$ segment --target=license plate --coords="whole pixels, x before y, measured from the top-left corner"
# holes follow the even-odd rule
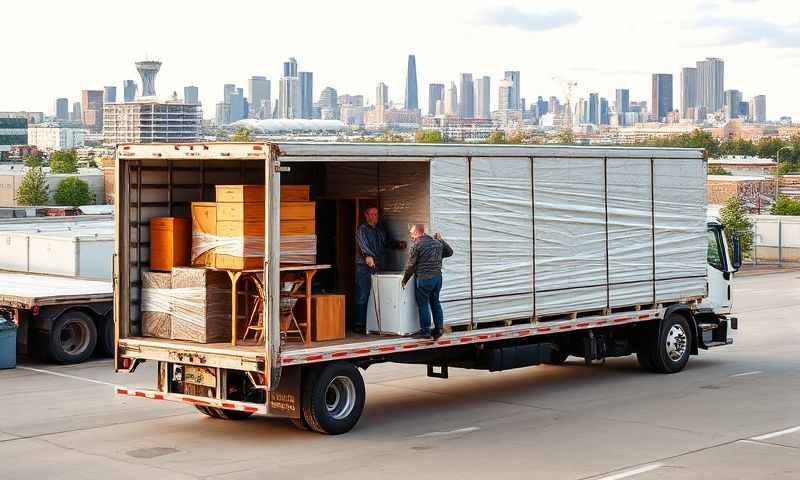
[[[214,388],[216,387],[216,378],[214,369],[204,367],[186,366],[184,368],[184,382],[187,383]]]

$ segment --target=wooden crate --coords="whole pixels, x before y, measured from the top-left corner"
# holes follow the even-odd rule
[[[198,234],[217,235],[217,204],[214,202],[192,202],[191,206],[192,218],[192,243],[191,266],[203,266],[214,267],[215,263],[214,253],[211,249],[198,254],[198,239],[194,237]]]
[[[243,202],[255,202],[264,204],[265,198],[265,187],[262,185],[216,185],[216,200],[218,203]]]
[[[169,339],[171,336],[171,318],[168,313],[159,311],[143,311],[141,328],[143,336]],[[142,275],[143,296],[148,295],[148,290],[155,289],[171,289],[172,284],[171,277],[171,273],[157,272],[143,272]]]
[[[310,200],[310,185],[280,185],[280,202],[306,202]]]
[[[175,294],[178,299],[173,306],[172,325],[172,339],[179,340],[185,340],[203,343],[225,342],[230,341],[231,329],[231,306],[230,283],[227,273],[214,271],[203,268],[179,267],[172,270],[172,290],[186,288],[198,289],[198,294],[189,297]]]
[[[315,220],[285,220],[281,219],[280,226],[280,235],[313,235],[316,233],[315,226]]]
[[[265,210],[264,203],[254,203],[231,202],[227,203],[217,203],[217,221],[259,222],[264,223],[265,215]]]
[[[312,316],[311,333],[313,341],[324,341],[341,339],[345,338],[345,311],[346,299],[345,295],[335,294],[319,294],[312,296]]]
[[[150,220],[150,269],[154,271],[170,272],[173,267],[190,265],[191,239],[191,220],[187,218],[169,217],[155,217]]]
[[[281,220],[315,220],[315,202],[281,202],[280,207],[280,216]]]
[[[224,254],[217,252],[215,255],[215,267],[219,269],[240,270],[259,268],[263,266],[264,236],[264,226],[263,222],[251,222],[217,221],[217,232],[220,237],[235,237],[240,238],[243,244],[243,256],[236,255]]]

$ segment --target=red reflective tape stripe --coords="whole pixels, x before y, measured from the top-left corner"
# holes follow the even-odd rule
[[[588,322],[584,322],[576,325],[576,327],[582,328],[583,327],[588,327],[590,324]]]
[[[387,352],[396,350],[397,349],[393,346],[390,346],[386,347],[380,347],[378,350],[381,352]]]
[[[649,319],[650,317],[650,315],[640,315],[638,318],[641,320],[645,319]]]
[[[155,394],[153,397],[154,399],[159,400],[163,400],[165,399],[163,395],[161,394]]]
[[[479,339],[484,340],[489,338],[489,335],[483,334],[478,335],[478,337]]]
[[[136,393],[135,391],[135,396],[140,397],[146,397],[146,394],[143,392],[137,391]]]
[[[365,354],[370,352],[371,350],[367,348],[363,349],[360,349],[354,350],[353,354]]]
[[[450,345],[452,342],[449,340],[439,340],[435,343],[437,344],[442,345]]]
[[[288,357],[283,357],[282,359],[282,363],[285,364],[286,364],[290,363],[294,361],[294,358]]]
[[[465,342],[469,342],[475,339],[471,336],[465,336],[460,338],[460,342],[465,343]]]
[[[128,395],[128,390],[124,389],[117,388],[119,389],[116,390],[117,394],[122,395]]]
[[[234,404],[228,403],[223,402],[221,405],[222,405],[222,407],[230,409],[235,409],[236,407]]]
[[[348,352],[344,351],[339,351],[341,352],[333,352],[335,353],[331,354],[331,357],[335,358],[342,357],[348,355]]]
[[[322,354],[318,354],[316,355],[311,355],[306,357],[307,362],[308,361],[320,360],[324,357],[323,356]]]
[[[540,327],[536,329],[538,330],[536,331],[541,332],[547,332],[551,331],[551,328],[549,327]]]
[[[572,327],[572,325],[563,325],[559,327],[559,330],[564,330],[571,329]]]
[[[607,321],[609,320],[599,320],[594,323],[597,325],[603,325],[609,322]]]
[[[615,323],[619,323],[627,321],[633,319],[630,317],[620,317],[622,318],[617,318],[612,321]]]
[[[401,346],[403,347],[401,348],[406,349],[411,349],[416,348],[420,345],[418,344],[405,344]]]
[[[517,335],[521,336],[525,336],[529,335],[530,331],[531,330],[526,329],[518,332]]]
[[[255,407],[245,406],[243,406],[244,411],[251,412],[256,412],[259,410]]]

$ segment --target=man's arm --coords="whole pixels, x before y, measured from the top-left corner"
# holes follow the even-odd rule
[[[362,226],[359,226],[356,232],[356,243],[357,247],[361,253],[365,257],[371,257],[375,258],[377,256],[375,252],[372,251],[367,234],[366,227]]]
[[[403,278],[401,282],[401,287],[405,288],[406,283],[415,272],[418,258],[418,251],[416,245],[417,244],[413,244],[410,250],[408,258],[406,267]]]
[[[452,256],[454,252],[447,242],[440,238],[439,240],[441,243],[443,248],[442,253],[442,258],[446,258]]]

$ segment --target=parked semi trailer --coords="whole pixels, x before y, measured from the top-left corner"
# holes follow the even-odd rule
[[[288,418],[297,426],[329,434],[345,433],[355,426],[367,401],[361,371],[376,363],[395,362],[424,365],[430,377],[447,378],[449,367],[499,371],[545,363],[560,364],[572,355],[590,362],[635,354],[642,367],[657,373],[677,373],[701,350],[732,343],[737,322],[732,313],[732,276],[741,263],[738,241],[728,246],[720,222],[706,217],[705,183],[707,160],[702,149],[397,144],[210,143],[163,145],[121,145],[116,151],[116,266],[114,270],[116,333],[115,369],[130,374],[144,360],[158,363],[154,390],[117,387],[117,394],[187,403],[208,416],[239,420],[255,413]],[[378,206],[390,237],[404,239],[409,225],[423,223],[449,243],[455,254],[444,261],[442,299],[447,333],[437,340],[370,334],[349,334],[340,341],[298,343],[281,331],[280,185],[309,183],[316,199],[317,261],[331,264],[327,277],[320,274],[313,288],[352,293],[352,225],[365,207]],[[205,344],[142,336],[142,276],[149,268],[148,220],[157,216],[190,216],[189,202],[213,200],[215,184],[265,185],[263,263],[256,269],[266,291],[263,302],[265,337],[262,343],[240,341]],[[407,250],[392,250],[387,269],[401,270]]]

